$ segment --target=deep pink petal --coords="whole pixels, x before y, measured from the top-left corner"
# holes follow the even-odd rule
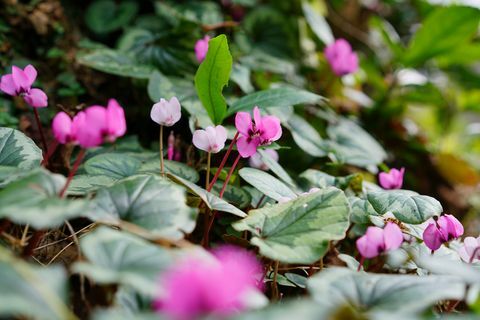
[[[388,222],[384,228],[384,233],[385,249],[388,250],[394,250],[400,247],[404,239],[403,234],[401,230],[397,224]]]
[[[24,92],[29,91],[31,86],[30,80],[23,70],[22,69],[17,67],[18,66],[12,66],[12,74],[16,89],[17,92],[23,91]]]
[[[70,117],[64,112],[59,112],[53,119],[52,124],[52,128],[53,134],[56,140],[62,144],[66,144],[72,140],[72,121]]]
[[[449,239],[452,238],[457,238],[464,234],[464,228],[463,226],[457,218],[452,215],[447,214],[443,216],[444,218],[447,222],[447,232]]]
[[[33,107],[40,108],[47,107],[48,105],[48,98],[47,96],[41,89],[33,88],[26,94],[23,97],[26,103]]]
[[[443,238],[441,234],[434,223],[432,223],[428,225],[428,226],[424,231],[423,235],[423,239],[427,247],[433,251],[439,249],[443,242]]]
[[[270,142],[278,140],[281,137],[282,133],[282,129],[280,124],[280,120],[277,117],[273,116],[265,116],[262,120],[262,125],[263,127],[261,136],[263,140]]]
[[[107,129],[107,133],[111,143],[117,138],[123,136],[126,132],[126,122],[124,110],[118,103],[115,99],[110,99],[107,108],[106,113]]]
[[[7,75],[2,76],[0,80],[0,90],[9,95],[14,96],[17,94],[16,90],[16,86],[14,82],[13,77],[11,74],[7,74]]]
[[[202,39],[198,40],[195,45],[195,54],[198,62],[202,62],[205,58],[208,51],[210,37],[207,35]]]
[[[252,128],[252,120],[250,114],[246,112],[238,112],[235,117],[235,126],[238,131],[241,134],[246,137],[248,137]]]
[[[243,136],[241,136],[237,141],[237,147],[238,151],[243,158],[247,158],[253,155],[257,152],[257,148],[260,144],[260,142],[258,139],[254,139],[250,140],[247,138]]]
[[[363,257],[368,259],[373,258],[379,255],[380,253],[376,244],[371,242],[368,237],[369,236],[365,235],[356,240],[356,245],[357,249]]]
[[[34,82],[35,81],[37,76],[37,72],[35,68],[31,65],[29,64],[24,68],[24,72],[28,79],[29,85],[28,83],[28,87],[31,87]]]

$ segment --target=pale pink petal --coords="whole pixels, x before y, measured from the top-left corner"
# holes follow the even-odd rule
[[[207,132],[204,130],[197,130],[193,133],[193,137],[192,141],[195,147],[196,147],[201,150],[208,152],[210,152],[210,141]]]
[[[31,87],[34,82],[35,81],[37,76],[37,72],[35,68],[31,65],[29,64],[23,70],[28,79],[28,87]]]
[[[23,96],[24,99],[26,103],[33,107],[40,108],[47,107],[48,105],[48,99],[47,95],[40,89],[35,88],[31,89],[30,89],[28,93]]]
[[[463,242],[464,244],[465,249],[469,256],[471,256],[474,252],[478,245],[477,239],[476,239],[473,237],[466,237]]]
[[[172,121],[174,122],[170,125],[172,125],[176,123],[180,120],[181,116],[181,106],[179,101],[176,97],[172,97],[169,102],[169,110],[172,116]]]
[[[394,250],[400,247],[404,239],[403,234],[401,230],[398,226],[397,224],[388,222],[384,228],[384,233],[385,249],[388,250]]]
[[[441,234],[435,225],[435,224],[432,223],[424,230],[423,237],[424,242],[428,248],[434,251],[438,249],[439,249],[443,242],[443,238]]]
[[[18,66],[12,66],[12,74],[16,89],[17,92],[24,91],[24,92],[30,90],[31,85],[30,81],[28,77],[22,69],[17,67]]]
[[[250,114],[246,112],[238,112],[235,117],[235,126],[239,133],[247,137],[250,135],[250,131],[252,130],[252,120]]]
[[[238,151],[243,158],[247,158],[253,155],[257,152],[257,147],[259,146],[260,142],[256,139],[251,139],[251,140],[247,138],[242,136],[243,137],[238,138],[237,143],[237,147]]]
[[[7,75],[2,76],[0,80],[0,90],[9,95],[14,96],[18,93],[16,91],[17,89],[15,83],[11,74],[7,74]]]
[[[70,117],[64,112],[60,112],[52,119],[52,128],[53,134],[56,140],[62,144],[65,144],[71,141],[72,137],[71,132],[72,134],[72,121]]]
[[[262,157],[257,151],[256,153],[249,158],[249,165],[254,168],[256,168],[262,170],[269,170],[269,167],[263,162]]]
[[[224,148],[227,137],[227,131],[223,126],[219,125],[218,124],[215,128],[215,145],[217,146],[215,150],[212,152],[216,153],[220,151]]]
[[[470,262],[471,257],[471,253],[467,253],[466,248],[467,247],[463,246],[458,250],[458,253],[462,260],[468,263]]]
[[[279,155],[277,151],[273,149],[266,149],[265,152],[266,153],[275,161],[278,162],[279,158]]]

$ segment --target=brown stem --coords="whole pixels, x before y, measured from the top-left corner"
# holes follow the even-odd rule
[[[42,161],[41,165],[43,166],[47,166],[50,158],[56,150],[59,144],[58,141],[54,140],[49,147],[47,152],[46,153],[44,158]]]
[[[69,175],[65,184],[59,194],[59,197],[62,198],[64,197],[65,192],[67,189],[79,167],[85,155],[85,149],[81,149],[76,159],[73,167],[69,174]]]
[[[3,219],[0,223],[0,236],[4,231],[8,230],[7,229],[11,224],[11,222],[7,219]]]
[[[160,153],[160,159],[161,175],[164,176],[165,176],[164,167],[163,142],[163,125],[160,125],[159,143]]]
[[[39,231],[35,231],[30,239],[29,238],[28,244],[23,251],[22,256],[24,257],[28,257],[32,256],[33,252],[37,247],[45,233],[45,231],[41,230],[37,230]]]
[[[279,261],[275,261],[274,268],[274,272],[272,286],[272,300],[277,301],[279,300],[279,293],[277,279],[278,277]]]
[[[34,113],[38,128],[38,129],[40,133],[41,139],[43,147],[45,153],[48,153],[48,149],[45,137],[43,130],[42,123],[41,125],[40,119],[37,108],[33,108]]]
[[[203,24],[202,29],[206,32],[221,28],[234,27],[238,26],[238,22],[232,21],[225,21],[216,24],[208,25],[204,25]]]
[[[210,185],[207,190],[208,191],[210,192],[212,189],[219,176],[221,171],[225,165],[226,162],[232,150],[234,145],[235,145],[239,135],[239,132],[237,132],[231,142],[229,147],[222,160],[211,182],[210,181]]]
[[[359,265],[357,271],[358,272],[360,271],[364,263],[365,260],[366,259],[362,256],[360,260]]]

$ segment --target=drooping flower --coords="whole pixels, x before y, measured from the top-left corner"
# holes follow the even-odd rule
[[[48,99],[46,94],[40,89],[31,87],[37,76],[37,70],[31,65],[27,65],[23,70],[16,66],[12,66],[12,73],[2,76],[0,80],[0,90],[9,95],[14,96],[22,96],[26,103],[33,107],[39,108],[48,106]]]
[[[379,182],[381,186],[385,189],[399,189],[402,187],[405,168],[401,168],[400,170],[393,168],[387,173],[382,171],[379,175]]]
[[[352,51],[351,45],[344,39],[337,39],[335,42],[326,47],[324,52],[325,56],[333,71],[337,76],[341,76],[353,73],[358,69],[358,57],[356,53]]]
[[[277,117],[269,115],[261,117],[259,108],[256,105],[253,110],[254,122],[248,112],[237,112],[235,119],[235,125],[241,136],[238,139],[237,144],[237,148],[241,156],[245,158],[252,156],[257,152],[257,148],[262,145],[267,145],[274,141],[278,140],[282,134],[282,130],[279,119]]]
[[[210,38],[211,40],[210,36],[206,35],[203,39],[198,40],[195,45],[195,54],[198,62],[202,62],[205,58],[208,51],[209,44]]]
[[[260,290],[259,280],[262,276],[262,268],[254,255],[242,249],[230,246],[226,246],[213,251],[213,259],[209,260],[202,258],[189,258],[165,273],[164,273],[159,282],[159,286],[163,292],[154,300],[154,308],[158,311],[168,315],[174,319],[197,319],[204,315],[228,316],[247,307],[245,299],[250,292]]]
[[[366,233],[356,241],[356,246],[362,257],[370,259],[375,257],[386,251],[398,249],[401,245],[404,239],[402,232],[398,225],[394,223],[388,222],[383,229],[375,226],[368,227]]]
[[[157,103],[153,105],[150,115],[152,120],[160,125],[169,127],[173,125],[180,120],[181,116],[181,105],[176,97],[172,97],[170,100],[162,99]]]
[[[261,155],[257,152],[249,158],[249,164],[251,167],[266,171],[269,170],[268,164],[264,163],[264,162]],[[278,162],[279,158],[278,152],[272,149],[266,149],[265,151],[274,161]]]
[[[473,237],[466,237],[463,242],[463,246],[458,250],[459,256],[460,254],[461,259],[468,263],[474,262],[476,260],[480,260],[480,237],[475,238]]]
[[[223,149],[225,145],[225,142],[227,138],[227,131],[222,125],[218,125],[214,127],[209,125],[205,130],[196,130],[193,135],[193,144],[199,149],[211,153],[217,153]]]
[[[464,228],[460,221],[452,215],[447,214],[439,217],[435,217],[431,219],[431,221],[423,233],[423,239],[427,247],[433,251],[439,249],[442,244],[448,242],[461,236],[464,232]]]

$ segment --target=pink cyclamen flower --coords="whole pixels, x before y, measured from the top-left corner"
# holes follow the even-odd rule
[[[113,142],[119,137],[123,136],[126,132],[127,126],[126,128],[126,123],[125,114],[124,110],[115,99],[109,99],[108,104],[106,110],[106,121],[104,129],[103,134],[108,142]]]
[[[12,73],[2,76],[0,80],[0,90],[9,95],[14,96],[22,96],[26,103],[33,107],[37,107],[39,108],[48,106],[48,99],[46,94],[41,89],[33,88],[31,87],[37,76],[37,70],[31,65],[27,65],[23,70],[16,66],[12,66]]]
[[[205,58],[208,51],[209,44],[210,38],[211,40],[210,36],[206,35],[203,39],[198,40],[195,45],[195,54],[198,62],[202,62]]]
[[[388,222],[383,229],[373,226],[368,227],[366,233],[356,241],[356,246],[362,257],[370,259],[375,257],[386,251],[398,249],[401,245],[404,239],[402,232],[398,225],[394,223]]]
[[[476,260],[480,260],[480,237],[475,238],[473,237],[466,237],[463,242],[463,246],[458,250],[459,256],[460,254],[461,259],[468,263],[470,263]]]
[[[172,97],[169,101],[161,98],[159,102],[153,105],[150,115],[152,120],[157,123],[161,125],[169,127],[173,125],[180,120],[181,116],[181,105],[176,97]]]
[[[402,187],[403,183],[405,168],[401,168],[400,170],[393,168],[387,173],[382,171],[379,175],[379,182],[381,186],[385,189],[399,189]]]
[[[442,244],[448,242],[461,236],[464,232],[464,228],[460,221],[452,215],[447,214],[439,217],[434,217],[429,224],[423,233],[423,239],[427,247],[433,251],[439,249]]]
[[[254,122],[248,112],[237,112],[235,119],[235,125],[238,131],[241,135],[238,139],[237,144],[237,148],[241,156],[245,158],[252,156],[257,152],[257,148],[262,145],[267,145],[274,141],[278,140],[282,134],[282,129],[278,118],[270,115],[261,117],[259,108],[256,105],[253,110]]]
[[[75,141],[76,139],[72,130],[72,120],[69,115],[64,112],[60,112],[55,115],[52,121],[52,128],[53,134],[55,138],[59,143],[64,144],[70,143]]]
[[[244,250],[231,246],[226,246],[213,251],[214,258],[210,260],[197,258],[189,258],[162,275],[159,284],[164,294],[159,295],[154,302],[154,307],[157,311],[168,315],[172,318],[181,320],[196,319],[204,315],[227,316],[246,308],[245,299],[248,294],[254,290],[261,290],[259,283],[263,273],[262,268],[254,255]]]
[[[249,158],[249,164],[251,167],[266,171],[269,170],[268,164],[264,163],[264,162],[261,155],[257,152]],[[265,152],[276,162],[278,162],[279,158],[278,152],[272,149],[266,149]]]
[[[168,138],[167,158],[169,160],[173,160],[175,152],[175,148],[174,150],[175,144],[175,139],[173,131],[171,131]]]
[[[356,53],[352,51],[351,45],[344,39],[338,39],[333,43],[326,47],[324,52],[325,56],[333,71],[337,76],[341,76],[353,73],[358,70],[358,57]]]
[[[211,153],[217,153],[223,149],[225,145],[225,142],[227,138],[227,131],[222,125],[218,125],[214,127],[209,125],[205,130],[196,130],[193,135],[193,140],[192,138],[193,144],[199,149]]]

